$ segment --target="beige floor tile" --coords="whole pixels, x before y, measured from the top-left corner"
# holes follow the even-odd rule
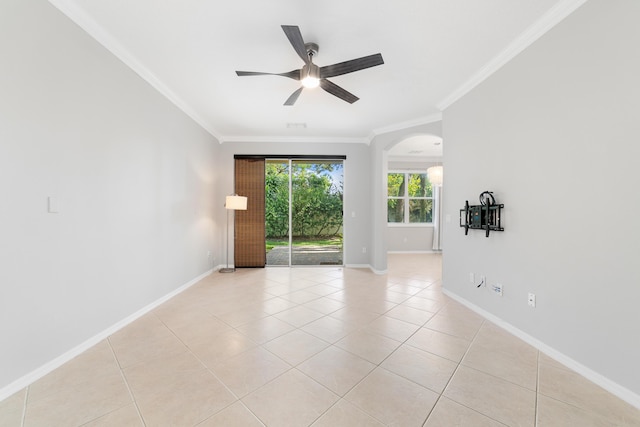
[[[307,360],[298,366],[297,368],[338,395],[343,396],[377,366],[361,358],[336,347],[331,346]]]
[[[179,339],[185,343],[193,342],[206,338],[212,339],[220,334],[228,332],[232,330],[230,326],[203,309],[185,310],[186,309],[164,308],[162,306],[154,312],[160,319]]]
[[[442,314],[442,309],[438,314],[434,315],[425,325],[425,327],[470,341],[474,338],[476,334],[479,330],[483,322],[482,320],[479,321],[461,318],[453,314]]]
[[[407,306],[422,310],[428,311],[434,313],[438,312],[446,303],[442,301],[437,301],[419,296],[414,296],[409,298],[402,303],[405,306]]]
[[[377,368],[344,397],[345,399],[365,412],[387,425],[408,427],[417,426],[422,426],[438,398],[437,394],[417,384],[381,368]]]
[[[345,306],[345,307],[330,314],[330,316],[338,319],[344,322],[349,327],[353,329],[357,329],[367,325],[380,316],[380,314],[363,309],[358,309],[353,306]]]
[[[14,394],[2,401],[0,401],[0,425],[5,426],[21,426],[24,410],[27,389],[25,388]]]
[[[441,397],[432,412],[424,426],[425,427],[462,427],[466,426],[473,427],[505,427],[506,425],[485,416],[453,401],[445,397]],[[568,427],[572,424],[567,424],[563,427]]]
[[[422,326],[430,319],[434,316],[434,313],[422,310],[407,306],[401,305],[392,309],[385,313],[385,315],[391,317],[410,323],[420,326]]]
[[[252,305],[239,308],[234,310],[231,305],[230,311],[223,313],[216,313],[215,315],[222,321],[235,328],[268,316],[268,314],[261,310],[263,303],[256,303]]]
[[[321,283],[323,284],[316,285],[305,289],[306,291],[311,292],[323,297],[339,291],[341,289],[334,286],[329,285],[331,284]],[[333,280],[332,278],[330,281]]]
[[[311,292],[304,288],[303,290],[281,295],[281,298],[286,299],[293,302],[297,304],[303,304],[317,299],[321,297],[321,296],[315,293]]]
[[[392,353],[396,348],[400,346],[401,342],[390,339],[381,335],[370,333],[362,330],[358,330],[348,335],[336,343],[335,345],[368,361],[377,365]]]
[[[291,365],[295,366],[301,363],[310,357],[328,347],[329,343],[301,330],[295,330],[279,337],[263,345],[263,347],[276,355]]]
[[[324,314],[318,312],[302,306],[299,306],[280,312],[274,315],[275,317],[292,325],[299,328],[307,324],[324,316]]]
[[[445,304],[445,305],[453,300],[448,297],[444,295],[440,289],[435,289],[432,287],[423,290],[419,293],[415,295],[418,297],[425,298],[429,299]]]
[[[112,350],[105,339],[45,376],[33,384],[29,388],[29,402],[34,402],[52,394],[63,393],[77,389],[87,388],[96,383],[100,383],[104,377],[108,377],[108,381],[115,379],[120,375],[120,371]]]
[[[295,329],[293,326],[272,316],[270,316],[239,327],[236,329],[253,341],[259,344],[262,344],[287,333]]]
[[[270,315],[272,315],[289,309],[294,307],[298,305],[298,304],[283,298],[279,297],[272,297],[262,302],[261,306],[261,310]]]
[[[429,352],[456,362],[460,362],[465,354],[470,345],[470,341],[430,329],[425,327],[420,329],[405,342],[410,345],[422,350]]]
[[[235,397],[206,369],[198,373],[183,376],[180,382],[166,383],[164,387],[160,388],[154,392],[135,398],[145,423],[148,426],[172,425],[183,426],[194,425],[210,417],[235,401]]]
[[[390,310],[397,306],[397,304],[392,302],[379,299],[381,298],[371,299],[360,298],[355,301],[349,302],[347,304],[351,310],[361,310],[370,312],[379,315],[386,313]]]
[[[366,269],[340,268],[288,268],[240,269],[231,275],[213,274],[8,399],[0,402],[0,426],[32,426],[136,426],[140,425],[219,426],[370,426],[391,425],[458,426],[486,427],[513,426],[640,426],[640,411],[502,330],[441,292],[441,255],[411,254],[388,256],[389,274],[377,275]]]
[[[572,370],[568,367],[564,365],[547,355],[541,352],[539,354],[539,363],[542,364],[552,365],[554,367],[572,372]]]
[[[402,345],[381,364],[382,367],[394,373],[419,384],[439,394],[442,392],[449,381],[458,365],[452,361],[418,349],[407,345]]]
[[[414,324],[383,315],[368,324],[364,329],[368,332],[375,333],[399,341],[405,341],[419,329],[419,326]]]
[[[30,386],[29,389],[25,414],[25,425],[39,426],[56,425],[80,425],[120,408],[132,402],[132,398],[125,383],[111,349],[106,341],[102,341],[66,364],[55,370]]]
[[[103,427],[122,426],[133,427],[135,426],[144,427],[142,419],[135,405],[132,403],[89,422],[82,427]]]
[[[125,406],[133,401],[120,372],[94,376],[83,383],[76,383],[73,387],[63,386],[58,388],[54,385],[50,385],[52,393],[48,393],[43,397],[33,401],[27,400],[24,425],[27,426],[81,425]]]
[[[623,425],[640,425],[640,409],[635,408],[574,372],[546,363],[541,363],[539,370],[539,393],[557,400],[574,406],[586,411],[594,413],[604,418]]]
[[[543,395],[539,395],[538,399],[537,422],[537,427],[563,427],[567,426],[596,427],[624,426],[625,424],[619,424],[610,419],[563,402],[561,402]],[[627,424],[630,426],[634,424]]]
[[[303,306],[312,310],[317,311],[323,314],[327,315],[336,311],[344,307],[344,303],[327,297],[322,297],[315,300],[303,304]]]
[[[532,391],[501,379],[461,365],[442,395],[456,402],[510,426],[533,426],[535,421],[535,409],[536,393]]]
[[[155,359],[148,363],[138,364],[123,370],[124,376],[135,398],[137,399],[142,396],[153,394],[157,391],[167,387],[174,383],[177,384],[184,383],[186,378],[199,374],[206,370],[205,366],[190,352],[186,352],[178,355],[169,355]]]
[[[417,294],[418,293],[424,289],[422,287],[418,287],[412,286],[409,284],[397,284],[389,287],[388,288],[389,291],[402,293],[405,294],[412,296]]]
[[[337,401],[339,397],[318,383],[297,370],[293,369],[242,399],[244,404],[266,425],[282,427],[295,426],[306,426],[312,423]]]
[[[196,426],[198,427],[261,427],[265,425],[257,419],[242,403],[238,401],[230,406],[221,411]]]
[[[224,362],[214,366],[213,370],[217,377],[238,397],[242,397],[260,387],[290,369],[289,365],[276,356],[261,348],[255,348],[229,359]]]
[[[411,295],[399,292],[393,291],[387,289],[383,297],[386,301],[396,304],[401,304],[403,303],[410,298],[411,298]]]
[[[537,386],[538,360],[538,350],[489,322],[485,322],[479,332],[464,358],[462,364],[506,380],[535,391]]]
[[[384,425],[345,400],[341,400],[333,406],[314,423],[311,427],[383,427]]]
[[[302,327],[301,330],[302,330],[329,343],[334,343],[347,335],[354,330],[348,326],[343,322],[335,318],[329,316],[325,316]]]
[[[125,368],[135,364],[152,360],[160,355],[177,354],[187,351],[185,346],[154,313],[149,313],[109,337],[109,341],[114,352],[121,367]]]
[[[222,334],[212,339],[208,339],[192,343],[189,343],[189,348],[206,366],[211,367],[218,363],[236,355],[256,347],[258,344],[249,339],[248,337],[240,332],[235,330]]]

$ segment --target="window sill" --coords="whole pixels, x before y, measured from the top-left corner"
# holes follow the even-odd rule
[[[393,228],[433,228],[435,224],[431,223],[387,223],[388,227]]]

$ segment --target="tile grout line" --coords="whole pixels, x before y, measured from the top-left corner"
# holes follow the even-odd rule
[[[116,353],[112,346],[110,339],[112,337],[107,337],[106,341],[107,341],[110,350],[119,369],[120,374],[123,380],[134,405],[138,416],[143,425],[146,426],[146,423],[138,405],[138,403],[132,391]]]
[[[455,368],[441,392],[435,402],[432,408],[429,412],[422,425],[424,426],[429,419],[440,400],[443,396],[446,390],[449,386],[455,375],[459,369],[462,364],[462,362],[470,350],[474,342],[475,342],[480,331],[485,322],[484,318],[480,326],[474,335],[467,348],[463,355],[457,363]],[[474,411],[479,413],[481,413],[472,408],[468,408],[467,406],[457,402],[455,402]],[[493,418],[487,416],[487,418]]]
[[[534,426],[538,426],[538,422],[539,418],[538,416],[539,406],[539,402],[540,380],[540,352],[541,351],[537,350],[536,379],[536,386],[535,401],[534,422]]]
[[[241,402],[241,398],[237,396],[217,374],[205,364],[197,354],[171,329],[160,317],[156,315],[158,319],[177,340],[186,348],[188,353],[192,355],[202,366],[207,371],[233,396],[236,400],[228,405],[223,407],[218,411],[212,414],[208,417],[199,421],[196,425],[200,424],[228,408],[237,402]],[[229,326],[235,331],[237,330],[211,313],[207,312],[207,313]],[[252,349],[248,349],[231,357],[246,353]],[[256,418],[258,417],[250,411]]]
[[[26,387],[25,395],[23,403],[23,408],[21,420],[21,427],[24,427],[25,419],[26,421],[26,416],[28,401],[31,385],[30,385]]]

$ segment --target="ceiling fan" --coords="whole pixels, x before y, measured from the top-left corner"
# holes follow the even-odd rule
[[[296,52],[304,62],[304,66],[300,69],[282,73],[274,73],[243,71],[236,71],[237,76],[277,75],[301,81],[302,86],[298,89],[285,101],[284,105],[293,106],[304,88],[314,88],[319,86],[327,92],[349,103],[355,103],[359,98],[327,79],[333,77],[380,65],[384,63],[381,53],[367,56],[327,66],[321,67],[313,63],[313,58],[318,52],[319,48],[316,43],[305,43],[298,26],[281,25],[282,29]]]

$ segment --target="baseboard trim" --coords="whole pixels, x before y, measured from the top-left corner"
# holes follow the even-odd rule
[[[178,288],[144,307],[111,326],[59,356],[4,387],[0,391],[0,402],[24,388],[30,385],[72,359],[95,345],[165,302],[179,294],[195,284],[212,273],[215,269],[211,269],[186,283]]]
[[[639,395],[602,375],[585,366],[539,340],[517,328],[509,323],[452,292],[446,289],[442,289],[444,294],[460,303],[519,338],[526,342],[560,363],[578,373],[599,386],[633,406],[640,409],[640,395]]]
[[[386,253],[391,254],[440,254],[443,252],[440,250],[417,250],[415,251],[389,251]]]

